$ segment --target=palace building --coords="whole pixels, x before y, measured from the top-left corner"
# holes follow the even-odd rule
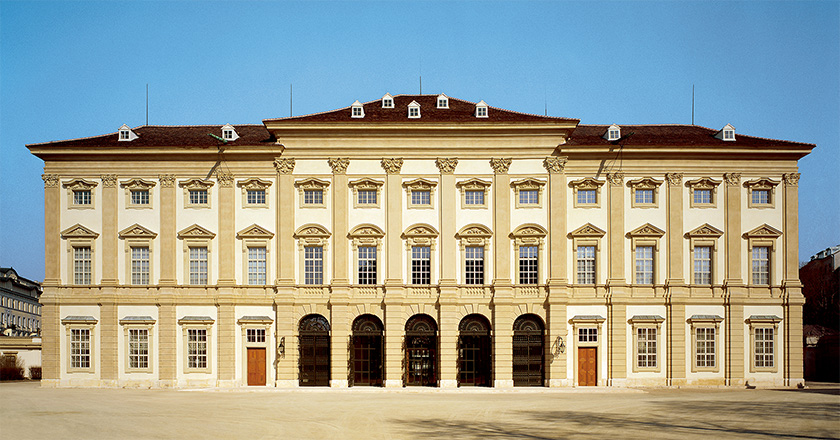
[[[741,135],[730,124],[719,130],[690,125],[582,125],[575,119],[525,114],[440,95],[386,95],[379,99],[317,114],[265,120],[259,125],[142,126],[94,137],[27,145],[44,162],[46,275],[41,296],[44,386],[164,387],[431,386],[794,386],[803,383],[802,295],[798,272],[798,162],[815,145]]]

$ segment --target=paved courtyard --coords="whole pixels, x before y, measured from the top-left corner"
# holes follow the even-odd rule
[[[0,390],[3,406],[0,415],[0,438],[13,439],[190,439],[197,438],[288,439],[306,438],[441,439],[518,438],[531,439],[632,439],[715,438],[736,439],[795,438],[799,439],[840,438],[840,389],[835,385],[800,390],[682,389],[623,390],[619,389],[507,390],[485,389],[438,390],[434,389],[363,389],[233,390],[42,389],[35,383],[1,383]]]

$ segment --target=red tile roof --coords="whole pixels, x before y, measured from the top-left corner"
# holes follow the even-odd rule
[[[580,124],[574,131],[567,142],[562,148],[576,146],[597,146],[615,144],[627,146],[708,146],[733,147],[800,147],[810,149],[815,148],[813,144],[771,139],[743,135],[736,132],[735,141],[725,141],[714,136],[719,130],[693,125],[619,125],[622,137],[620,141],[609,141],[603,138],[608,129],[609,125],[584,125]]]
[[[339,122],[360,124],[373,123],[410,123],[414,124],[431,123],[491,123],[496,122],[577,123],[579,119],[545,116],[517,112],[488,106],[488,118],[479,118],[475,116],[475,109],[476,103],[449,97],[449,108],[437,108],[437,95],[394,95],[394,108],[382,108],[382,98],[363,103],[364,113],[364,118],[351,118],[351,106],[340,109],[314,114],[271,119],[265,119],[264,122],[277,122],[282,121],[310,123],[328,123]],[[415,100],[420,106],[420,118],[408,118],[408,105]]]
[[[89,147],[153,147],[170,146],[181,147],[185,146],[198,147],[216,147],[225,143],[209,135],[222,136],[221,129],[223,125],[198,125],[194,126],[141,126],[131,129],[139,137],[131,141],[119,141],[117,132],[104,135],[75,139],[26,145],[33,146]],[[257,145],[270,144],[275,141],[272,134],[262,125],[233,125],[235,130],[239,137],[236,141],[227,141],[227,145]]]

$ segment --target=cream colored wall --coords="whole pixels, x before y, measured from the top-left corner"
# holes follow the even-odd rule
[[[609,206],[606,199],[606,195],[609,189],[606,184],[598,190],[598,207],[586,208],[575,208],[575,196],[573,188],[566,186],[566,209],[567,229],[566,233],[573,231],[588,223],[593,225],[604,231],[609,232],[608,213]],[[607,233],[600,239],[598,248],[600,261],[596,261],[596,284],[605,284],[608,277],[609,243]],[[577,282],[577,252],[574,246],[574,241],[564,236],[567,241],[567,274],[569,282],[573,284]],[[567,182],[593,176],[588,174],[567,175]]]
[[[658,330],[657,351],[657,362],[659,371],[653,372],[646,371],[642,372],[634,372],[633,368],[636,362],[636,353],[634,349],[634,343],[636,336],[633,325],[628,322],[626,325],[626,334],[627,336],[625,348],[627,354],[626,359],[627,385],[633,386],[635,380],[639,383],[664,385],[667,372],[668,348],[668,324],[667,320],[668,315],[666,306],[648,305],[628,305],[626,308],[626,316],[628,320],[637,315],[657,315],[667,319],[661,322]]]
[[[725,231],[725,182],[717,186],[715,193],[715,207],[691,208],[692,197],[690,189],[683,185],[683,230],[687,233],[702,225],[707,223],[721,231]],[[726,245],[725,236],[717,238],[716,247],[716,252],[713,259],[712,284],[722,284],[725,275]],[[693,284],[693,254],[690,247],[690,240],[686,239],[684,249],[683,268],[687,284]],[[688,181],[703,177],[711,177],[717,180],[721,180],[720,176],[686,175],[683,181]]]
[[[218,225],[219,193],[220,187],[217,179],[208,179],[214,181],[214,185],[209,190],[210,208],[185,208],[185,189],[179,186],[179,182],[187,179],[178,175],[175,182],[175,194],[177,216],[176,221],[176,237],[178,232],[194,224],[198,224],[216,235],[210,242],[208,260],[208,284],[215,284],[218,279],[219,249],[219,229]],[[177,268],[176,277],[178,284],[185,285],[189,284],[189,279],[185,272],[185,254],[189,251],[183,240],[176,238],[176,253],[175,259]]]
[[[270,285],[275,278],[277,252],[276,241],[277,230],[276,226],[277,194],[277,183],[276,174],[270,176],[258,175],[248,175],[236,176],[236,182],[255,177],[273,183],[266,190],[267,207],[246,207],[243,189],[234,183],[235,197],[235,223],[234,230],[237,234],[244,229],[255,224],[275,234],[275,238],[270,239],[267,246],[266,269],[266,283]],[[236,255],[234,259],[235,265],[235,278],[238,284],[243,285],[248,283],[246,272],[247,250],[243,244],[243,240],[237,238],[235,246]]]
[[[432,160],[406,160],[401,171],[401,184],[420,177],[438,184],[433,188],[432,203],[432,208],[408,208],[408,192],[405,187],[401,187],[402,201],[402,231],[415,224],[422,223],[431,225],[439,232],[441,231],[440,216],[441,190],[439,171]],[[432,254],[432,262],[437,266],[432,269],[431,283],[436,284],[440,278],[441,272],[440,263],[441,241],[447,238],[438,236]],[[402,259],[402,275],[404,283],[409,283],[411,275],[406,268],[410,262],[408,252],[403,252]],[[415,174],[408,176],[407,170],[411,170]],[[459,268],[459,283],[461,278]],[[450,240],[456,240],[452,236]],[[401,250],[406,248],[402,245]]]
[[[749,323],[744,323],[743,328],[745,349],[743,354],[744,358],[744,376],[751,385],[758,385],[781,386],[784,384],[784,360],[786,355],[784,342],[786,338],[784,320],[778,322],[775,330],[774,353],[774,358],[775,372],[754,372],[750,371],[753,360],[753,351],[751,347],[751,329]],[[762,306],[744,306],[744,319],[748,319],[753,315],[774,315],[780,318],[785,318],[783,306],[764,305]]]
[[[123,319],[128,316],[150,316],[156,323],[152,328],[150,342],[150,352],[149,350],[151,371],[147,373],[145,372],[126,372],[128,364],[127,352],[128,348],[125,333],[125,326],[119,324],[118,335],[118,363],[119,381],[126,382],[136,381],[144,383],[153,383],[158,380],[159,376],[159,327],[158,306],[122,305],[117,307],[119,320]]]
[[[61,177],[59,185],[61,209],[60,232],[76,224],[80,224],[99,234],[94,245],[92,267],[92,284],[101,283],[103,262],[102,243],[102,235],[103,231],[102,218],[103,187],[101,179],[92,177],[85,177],[86,180],[97,182],[97,186],[92,189],[93,207],[81,209],[69,208],[71,195],[67,194],[72,191],[63,187],[63,183],[71,180],[76,177]],[[61,239],[61,268],[60,276],[63,284],[72,284],[73,280],[70,273],[72,262],[72,251],[68,245],[68,240]]]
[[[157,184],[150,189],[150,208],[128,208],[127,204],[130,190],[120,186],[120,182],[132,178],[137,178],[141,176],[121,177],[117,178],[117,232],[121,231],[137,223],[159,235],[152,242],[150,253],[150,284],[158,284],[160,277],[160,242],[159,238],[160,232],[160,183],[158,179],[147,176],[142,176],[146,180],[153,181]],[[130,268],[127,263],[130,258],[130,251],[126,245],[125,240],[119,238],[117,254],[117,273],[120,284],[131,284]]]
[[[459,179],[464,180],[475,177],[481,178],[485,180],[492,180],[493,171],[489,163],[489,158],[487,159],[460,159],[454,173]]]
[[[656,194],[657,206],[649,208],[632,208],[632,190],[627,185],[628,181],[646,177],[653,177],[662,181],[662,176],[640,175],[627,175],[623,186],[625,214],[625,222],[624,235],[645,224],[649,223],[666,232],[658,241],[658,252],[655,252],[654,263],[654,284],[664,284],[667,277],[668,259],[667,245],[667,205],[666,201],[667,193],[667,181],[660,185]],[[625,258],[625,278],[629,284],[635,283],[635,255],[633,251],[631,238],[624,238]]]
[[[331,283],[332,269],[332,259],[329,254],[335,250],[334,242],[337,238],[332,221],[332,199],[335,190],[332,177],[332,171],[325,159],[297,160],[294,171],[294,180],[298,181],[313,177],[330,182],[324,195],[324,207],[302,207],[302,198],[298,188],[294,188],[295,200],[295,230],[306,224],[316,224],[321,226],[331,233],[328,246],[324,253],[323,270],[323,280],[325,284]],[[303,284],[305,280],[301,278],[302,262],[301,251],[295,250],[295,277],[297,284]]]
[[[215,379],[218,373],[217,369],[218,361],[218,323],[217,308],[214,306],[180,306],[176,305],[176,353],[175,359],[176,363],[176,381],[181,386],[192,386],[197,385],[202,386],[215,386]],[[177,323],[177,321],[187,316],[208,316],[214,320],[214,323],[210,326],[211,330],[208,336],[208,350],[209,356],[208,361],[209,373],[185,373],[187,347],[184,346],[184,334],[187,327]]]
[[[67,333],[68,325],[60,324],[59,335],[59,339],[61,358],[59,361],[60,375],[60,381],[62,386],[96,386],[98,380],[100,376],[101,366],[101,358],[100,354],[101,340],[101,323],[99,306],[93,305],[83,305],[72,306],[66,305],[59,307],[59,320],[63,319],[69,316],[91,316],[98,321],[92,332],[91,359],[94,368],[92,372],[68,372],[68,366],[70,361],[69,354],[69,343]]]
[[[685,322],[684,332],[685,338],[685,366],[686,378],[689,382],[694,381],[701,383],[705,380],[717,379],[721,381],[721,385],[725,374],[726,358],[726,347],[725,342],[727,341],[726,328],[726,322],[721,320],[716,330],[716,358],[717,372],[700,371],[696,372],[692,372],[692,367],[695,361],[695,348],[692,344],[692,328],[691,323]],[[687,320],[694,315],[715,315],[724,318],[726,317],[725,307],[721,305],[687,305],[685,308],[685,316]]]
[[[779,183],[774,189],[772,196],[773,206],[769,208],[749,208],[749,189],[743,187],[743,182],[762,177],[767,177],[776,181],[783,181],[782,176],[778,174],[742,174],[741,220],[742,234],[750,231],[766,223],[777,230],[784,232],[783,222],[784,214],[784,183]],[[783,277],[783,270],[785,250],[784,243],[784,234],[776,239],[770,266],[771,274],[771,285],[776,286],[780,285]],[[748,241],[744,240],[742,248],[742,272],[745,283],[752,284],[751,258]]]

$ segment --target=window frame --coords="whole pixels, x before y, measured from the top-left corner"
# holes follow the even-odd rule
[[[356,285],[363,286],[373,286],[382,284],[383,271],[382,270],[382,239],[385,235],[383,230],[377,226],[372,224],[362,224],[353,228],[348,235],[351,241],[351,246],[353,254],[353,281]],[[374,248],[374,259],[375,263],[374,270],[374,282],[366,284],[361,283],[360,253],[359,248]]]
[[[599,277],[603,272],[601,267],[602,263],[600,243],[606,232],[590,223],[587,223],[568,234],[572,237],[572,248],[574,257],[575,279],[574,284],[590,286],[594,286],[599,284]],[[587,284],[581,283],[578,277],[578,266],[577,253],[578,247],[583,247],[586,246],[595,246],[595,284]]]
[[[531,223],[521,225],[514,230],[510,235],[513,240],[513,249],[515,258],[514,285],[537,286],[545,284],[545,241],[548,231],[543,227],[537,224]],[[520,250],[522,246],[529,247],[536,247],[536,283],[522,283],[521,270],[522,263]]]
[[[684,184],[689,188],[689,204],[690,208],[696,208],[700,209],[705,208],[713,208],[717,207],[718,197],[717,188],[722,182],[708,177],[702,177],[700,178],[688,181]],[[710,194],[710,202],[706,203],[696,201],[695,199],[697,190],[708,190]]]
[[[294,186],[298,189],[299,199],[299,207],[303,209],[315,208],[318,209],[326,209],[328,204],[328,197],[330,182],[326,180],[325,180],[312,177],[295,181]],[[306,191],[318,191],[321,191],[321,203],[308,203],[306,200]]]
[[[331,233],[325,228],[317,224],[307,224],[302,226],[295,232],[294,237],[298,243],[298,284],[303,286],[312,287],[320,287],[330,283],[329,274],[329,260],[328,256],[329,244]],[[306,247],[321,247],[321,284],[306,284]]]
[[[461,209],[487,209],[489,206],[489,191],[492,183],[478,178],[473,178],[456,182],[456,186],[460,192]],[[479,204],[467,204],[467,194],[471,191],[477,191],[483,193],[483,203]]]
[[[241,241],[242,261],[242,284],[246,285],[259,287],[273,284],[272,273],[272,252],[271,245],[274,234],[266,229],[256,224],[252,224],[237,233],[236,237]],[[265,284],[250,284],[250,248],[265,248]]]
[[[514,190],[515,208],[519,209],[542,208],[544,195],[544,190],[546,183],[545,181],[532,178],[524,178],[510,183]],[[537,191],[537,199],[536,203],[524,203],[520,200],[521,192],[524,191],[533,191]]]
[[[688,320],[690,325],[691,337],[691,372],[696,373],[705,372],[716,373],[720,372],[721,356],[720,358],[721,343],[720,332],[722,317],[715,315],[693,315]],[[713,366],[698,365],[698,355],[699,357],[697,331],[700,329],[709,329],[713,330],[714,334],[712,341],[713,347],[712,353],[714,364]]]
[[[120,187],[124,188],[125,200],[125,209],[153,209],[154,201],[154,195],[153,188],[158,184],[154,181],[151,181],[139,178],[132,179],[120,182]],[[147,193],[148,203],[135,203],[133,195],[136,192],[140,192],[144,191]]]
[[[348,183],[353,193],[353,204],[354,209],[377,209],[381,207],[382,189],[385,182],[368,178],[357,179]],[[375,191],[375,203],[360,203],[361,191]]]
[[[148,316],[126,316],[118,322],[123,327],[124,349],[124,354],[123,358],[124,366],[125,373],[153,373],[155,369],[154,331],[155,325],[155,320]],[[147,354],[147,367],[133,367],[131,363],[131,330],[145,330],[147,335]]]
[[[748,189],[747,200],[748,209],[771,209],[775,208],[776,197],[775,190],[781,181],[776,181],[766,177],[762,177],[744,182],[744,187]],[[757,191],[766,191],[768,199],[767,203],[757,203],[753,201],[754,193]]]
[[[748,241],[746,258],[747,258],[750,276],[748,285],[761,288],[770,288],[777,279],[776,274],[776,243],[783,233],[766,223],[744,234],[744,238]],[[768,279],[768,284],[756,284],[754,281],[753,249],[758,247],[769,248],[767,253]]]
[[[661,329],[664,318],[657,315],[635,315],[628,321],[631,323],[633,334],[633,366],[632,370],[634,373],[651,372],[659,373],[663,364],[662,359]],[[654,366],[647,365],[643,367],[639,365],[640,356],[643,354],[639,352],[639,330],[652,330],[656,333],[653,342],[655,345],[655,353],[653,353],[655,364]],[[650,353],[645,353],[646,356],[650,356]]]
[[[185,316],[177,321],[181,327],[182,339],[183,374],[203,373],[208,374],[213,372],[213,352],[214,348],[213,341],[213,331],[215,319],[205,316]],[[204,342],[206,350],[206,365],[203,367],[194,367],[190,366],[190,344],[189,331],[201,331],[204,331],[205,338]],[[200,356],[200,353],[195,355]]]
[[[660,251],[659,242],[661,238],[666,232],[649,223],[647,223],[635,229],[627,234],[631,239],[631,251],[633,267],[633,285],[651,287],[656,286],[661,272],[659,269],[660,260],[659,251]],[[637,258],[636,249],[639,247],[652,247],[652,284],[638,282]]]
[[[439,282],[435,275],[436,262],[435,259],[437,238],[439,234],[435,228],[427,224],[414,224],[406,229],[401,235],[405,242],[406,256],[405,258],[407,279],[405,281],[409,286],[431,287]],[[429,247],[429,284],[413,284],[413,247]]]
[[[658,208],[660,199],[659,188],[664,181],[652,178],[653,177],[644,177],[626,182],[631,192],[630,196],[631,204],[631,208]],[[638,202],[636,199],[637,194],[635,193],[640,190],[652,190],[652,202]]]
[[[774,315],[752,315],[746,320],[749,325],[750,341],[750,373],[777,373],[779,368],[779,333],[778,335],[779,324],[783,319]],[[773,365],[769,366],[764,365],[760,366],[756,363],[758,354],[756,350],[757,345],[756,330],[772,330],[772,338],[770,342],[772,345],[772,353],[770,353]]]
[[[208,180],[194,178],[179,182],[179,186],[183,188],[184,202],[184,209],[209,209],[212,205],[212,188],[215,184],[214,181],[207,179]],[[190,191],[200,191],[203,190],[207,192],[207,203],[192,203],[190,195]]]
[[[265,180],[258,178],[251,178],[244,180],[237,181],[237,185],[241,190],[241,206],[246,209],[264,209],[269,207],[269,201],[271,197],[270,188],[273,182],[269,180]],[[264,203],[250,203],[248,196],[249,191],[263,191],[265,198]]]
[[[69,373],[95,373],[97,369],[96,361],[98,356],[96,340],[98,336],[95,331],[99,320],[91,316],[68,316],[60,321],[65,328],[66,346],[66,371]],[[80,330],[87,331],[87,352],[88,366],[74,366],[73,359],[73,331]]]
[[[573,204],[574,208],[581,208],[585,209],[590,208],[599,208],[601,205],[601,188],[606,182],[589,177],[586,178],[580,179],[569,182],[569,186],[573,189]],[[595,203],[582,203],[578,200],[579,192],[584,190],[586,191],[595,190]]]
[[[421,178],[417,178],[411,180],[405,181],[401,184],[405,189],[407,201],[406,205],[408,209],[435,209],[435,190],[439,182]],[[413,195],[414,191],[429,191],[429,204],[414,203]]]
[[[97,196],[96,192],[99,182],[77,178],[63,183],[62,186],[67,190],[67,209],[96,209],[96,202]],[[84,191],[90,193],[90,203],[76,203],[75,193]]]
[[[490,247],[492,235],[492,231],[484,225],[474,223],[463,227],[455,236],[459,243],[461,267],[460,273],[461,279],[461,284],[474,287],[479,286],[485,286],[489,284],[488,275],[492,274]],[[467,248],[483,248],[482,253],[482,283],[478,284],[467,284]]]

